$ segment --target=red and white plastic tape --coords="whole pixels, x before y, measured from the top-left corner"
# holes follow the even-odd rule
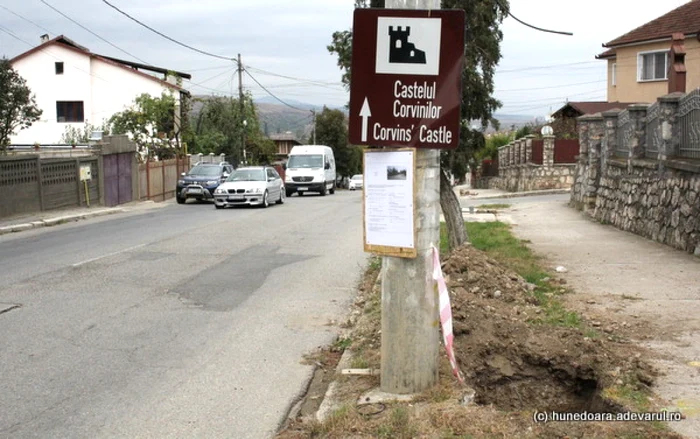
[[[448,358],[452,368],[453,373],[460,383],[464,384],[464,379],[459,369],[454,352],[453,344],[454,339],[451,306],[449,294],[446,283],[444,279],[439,258],[439,250],[434,246],[432,246],[433,256],[433,279],[436,283],[439,296],[439,302],[440,318],[442,326],[443,339]]]

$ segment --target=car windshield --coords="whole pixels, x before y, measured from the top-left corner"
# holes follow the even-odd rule
[[[198,165],[190,170],[189,175],[198,176],[218,176],[220,173],[220,166],[204,166]]]
[[[319,168],[323,167],[323,155],[293,155],[289,157],[287,165],[288,168]]]
[[[228,177],[227,181],[233,182],[242,181],[266,181],[265,174],[264,170],[258,169],[237,169]]]
[[[359,181],[357,180],[363,180],[363,175],[360,174],[352,176],[351,180]]]

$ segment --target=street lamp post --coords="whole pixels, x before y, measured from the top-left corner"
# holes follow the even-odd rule
[[[243,120],[243,137],[242,135],[243,141],[243,151],[244,165],[247,165],[247,160],[246,141],[246,140],[247,120]]]

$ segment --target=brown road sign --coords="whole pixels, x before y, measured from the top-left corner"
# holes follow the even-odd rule
[[[356,9],[354,14],[351,77],[349,139],[352,144],[360,145],[425,148],[456,148],[459,142],[460,116],[464,43],[465,14],[463,10],[429,10]]]

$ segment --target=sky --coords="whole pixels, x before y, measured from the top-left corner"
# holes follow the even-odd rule
[[[354,0],[157,0],[147,1],[107,0],[113,5],[154,29],[189,46],[228,59],[240,54],[247,73],[243,79],[244,88],[257,99],[272,96],[292,105],[298,102],[340,108],[349,102],[349,94],[341,84],[341,74],[334,56],[326,50],[334,31],[351,29]],[[507,17],[503,24],[502,56],[495,79],[496,97],[504,104],[498,113],[525,115],[542,118],[568,101],[606,100],[606,64],[594,57],[604,51],[603,44],[683,4],[689,0],[590,0],[584,1],[538,0],[510,0],[512,15],[538,27],[574,33],[571,37],[534,31]],[[237,95],[238,79],[234,62],[199,53],[173,43],[120,14],[101,0],[0,0],[0,56],[11,58],[39,44],[40,35],[47,33],[52,37],[62,34],[95,53],[137,61],[192,74],[192,79],[183,85],[194,94]]]

